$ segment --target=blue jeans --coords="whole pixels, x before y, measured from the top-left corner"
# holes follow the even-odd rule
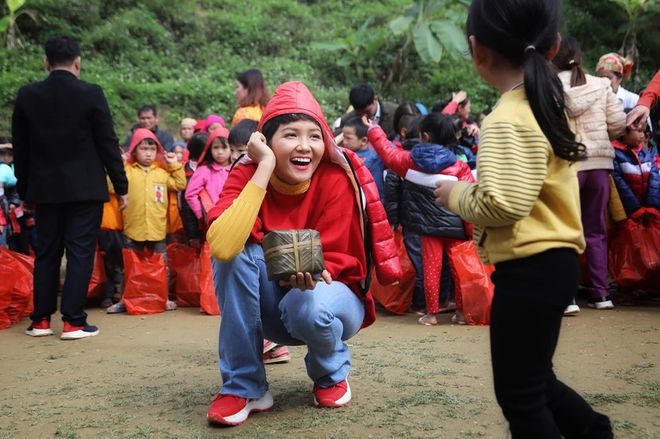
[[[245,398],[260,398],[268,389],[265,369],[262,360],[263,341],[264,337],[279,344],[288,345],[307,345],[308,351],[305,360],[308,375],[318,386],[327,387],[342,381],[348,376],[350,368],[350,354],[345,341],[359,332],[364,316],[364,307],[357,295],[341,282],[335,281],[329,285],[320,281],[313,290],[283,289],[274,281],[268,280],[262,246],[255,244],[247,244],[242,252],[230,261],[223,263],[213,259],[214,283],[221,315],[219,342],[219,366],[223,384],[221,393],[235,395]]]

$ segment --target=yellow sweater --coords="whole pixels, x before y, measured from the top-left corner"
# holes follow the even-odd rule
[[[585,247],[580,212],[579,189],[577,177],[578,166],[556,156],[534,117],[523,88],[504,93],[492,113],[483,121],[477,163],[478,184],[459,182],[450,193],[449,208],[474,225],[474,239],[484,262],[494,263],[526,257],[554,248],[572,248],[582,253]]]
[[[129,184],[128,195],[128,206],[123,212],[124,233],[128,238],[138,241],[159,241],[165,239],[167,227],[168,190],[177,191],[185,190],[186,184],[185,173],[181,164],[168,165],[168,171],[154,164],[146,169],[136,163],[125,165],[125,170]]]

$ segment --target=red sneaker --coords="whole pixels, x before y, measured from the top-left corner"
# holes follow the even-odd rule
[[[25,332],[25,334],[35,337],[53,335],[53,332],[50,326],[50,321],[45,318],[37,322],[34,322],[29,326]]]
[[[63,340],[70,340],[83,338],[95,336],[99,333],[99,329],[95,326],[86,324],[82,326],[74,326],[68,322],[64,322],[63,331],[60,338]]]
[[[262,355],[262,360],[264,364],[283,363],[289,362],[291,357],[287,346],[279,346],[267,352]]]
[[[270,340],[264,339],[263,344],[263,349],[262,353],[264,354],[277,347],[278,345]]]
[[[327,388],[320,387],[315,384],[313,389],[315,405],[321,407],[339,407],[347,405],[351,400],[352,397],[350,387],[348,381],[348,377],[346,379],[338,383]]]
[[[245,422],[251,412],[261,412],[270,410],[273,405],[273,400],[271,392],[267,391],[260,399],[248,399],[233,395],[226,395],[220,394],[216,395],[209,408],[207,414],[207,419],[210,423],[234,426],[239,425]]]

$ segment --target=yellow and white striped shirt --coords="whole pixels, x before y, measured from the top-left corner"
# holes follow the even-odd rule
[[[579,189],[577,178],[578,166],[556,156],[550,144],[537,123],[523,89],[519,88],[503,94],[493,111],[483,122],[477,161],[477,173],[479,181],[475,184],[460,182],[453,188],[448,206],[467,221],[475,224],[474,239],[484,262],[495,263],[530,256],[552,248],[573,248],[582,253],[585,247],[580,212]]]

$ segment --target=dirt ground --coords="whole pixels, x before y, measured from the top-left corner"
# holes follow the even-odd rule
[[[58,337],[30,338],[23,334],[27,321],[0,332],[0,438],[210,438],[214,437],[377,438],[504,438],[505,425],[493,395],[488,346],[488,327],[451,326],[448,314],[437,327],[419,326],[414,315],[394,316],[380,311],[377,323],[350,340],[353,362],[351,381],[354,398],[350,406],[334,410],[313,408],[311,384],[304,371],[304,347],[292,347],[292,362],[266,366],[275,403],[273,412],[252,415],[245,425],[232,428],[211,428],[205,420],[206,407],[220,386],[216,355],[219,318],[202,315],[195,309],[188,308],[151,316],[106,315],[101,309],[90,309],[89,321],[102,329],[98,337],[74,341],[61,341]],[[617,307],[613,312],[584,309],[578,317],[565,318],[555,362],[558,376],[588,398],[597,408],[611,416],[618,438],[660,438],[660,306],[652,304],[638,307]],[[55,318],[53,329],[59,334],[62,323]]]

